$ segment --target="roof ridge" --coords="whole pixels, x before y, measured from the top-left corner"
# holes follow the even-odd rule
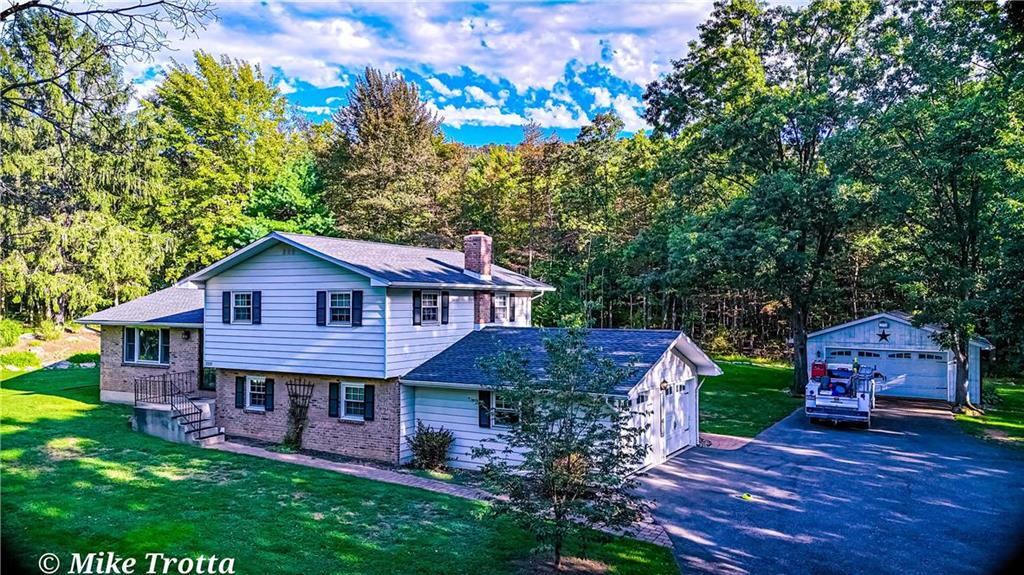
[[[420,246],[367,240],[308,234],[303,234],[292,232],[273,232],[283,236],[295,236],[328,240],[340,241],[382,246],[398,247],[408,249],[453,253],[454,254],[464,254],[461,251],[452,249],[436,248],[425,246]]]

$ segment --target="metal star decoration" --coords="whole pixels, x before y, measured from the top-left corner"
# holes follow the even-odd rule
[[[890,335],[886,330],[882,329],[878,334],[879,342],[887,342],[889,341],[889,337]]]

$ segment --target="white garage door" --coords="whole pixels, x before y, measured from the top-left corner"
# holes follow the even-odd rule
[[[921,398],[947,400],[947,354],[943,352],[893,351],[873,351],[849,349],[829,349],[829,362],[851,363],[854,357],[858,358],[860,365],[874,366],[891,381],[898,380],[899,384],[879,393],[882,396]]]

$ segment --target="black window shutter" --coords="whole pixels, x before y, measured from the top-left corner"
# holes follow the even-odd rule
[[[125,327],[124,330],[124,335],[123,358],[124,362],[129,363],[135,362],[136,358],[135,349],[135,328]]]
[[[245,408],[245,376],[236,376],[235,381],[235,408]]]
[[[491,391],[483,390],[478,391],[479,413],[479,427],[490,428],[491,426],[490,410],[491,402]]]
[[[170,333],[170,329],[160,329],[160,340],[159,361],[163,364],[169,364]]]
[[[261,324],[262,313],[261,302],[261,291],[252,291],[252,308],[251,323],[255,325]]]
[[[351,303],[352,308],[351,313],[351,325],[354,327],[362,326],[363,306],[363,290],[352,290]]]
[[[316,325],[321,326],[326,326],[326,307],[327,291],[316,291]]]
[[[231,323],[231,315],[232,297],[230,291],[224,291],[222,294],[222,323],[229,324]]]
[[[422,309],[421,290],[415,290],[412,292],[413,304],[413,325],[422,325]]]
[[[493,323],[495,320],[495,293],[490,291],[490,323]]]
[[[516,299],[515,294],[509,294],[509,306],[510,304],[509,321],[514,323],[516,319]]]
[[[269,377],[265,379],[266,386],[265,403],[265,411],[274,411],[274,379]]]
[[[364,385],[364,421],[374,421],[375,403],[375,385]]]
[[[339,417],[339,382],[329,382],[328,413],[330,417]]]
[[[449,324],[449,291],[441,291],[441,308],[440,312],[441,316],[440,321],[441,324]]]

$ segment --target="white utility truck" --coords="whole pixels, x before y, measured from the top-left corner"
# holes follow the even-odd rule
[[[822,362],[815,362],[812,366],[812,376],[806,387],[805,398],[805,412],[812,422],[827,421],[836,422],[851,422],[870,427],[871,411],[874,407],[876,390],[887,383],[885,377],[873,367],[861,366],[855,364],[826,364]]]

